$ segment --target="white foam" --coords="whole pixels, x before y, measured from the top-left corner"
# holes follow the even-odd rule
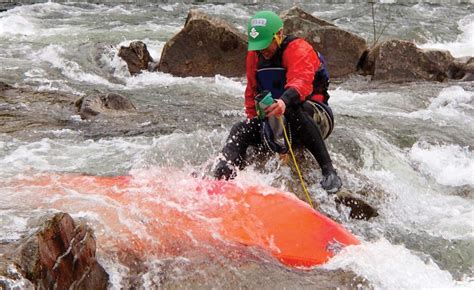
[[[336,114],[343,114],[351,116],[356,116],[360,117],[365,116],[395,116],[399,113],[393,109],[399,106],[399,102],[405,98],[405,97],[396,92],[364,92],[360,93],[340,88],[336,88],[335,90],[330,90],[329,93],[331,96],[330,103],[333,110]]]
[[[437,98],[435,98],[429,106],[428,109],[432,110],[444,108],[449,108],[456,109],[464,107],[470,109],[474,109],[473,103],[474,99],[474,92],[470,91],[465,91],[462,87],[458,86],[452,86],[443,89]]]
[[[52,44],[42,49],[33,56],[31,60],[38,60],[43,61],[49,63],[54,67],[61,70],[64,75],[69,78],[75,81],[80,81],[89,83],[94,84],[105,85],[109,87],[116,88],[122,88],[122,85],[114,84],[105,79],[104,78],[94,74],[84,72],[78,63],[74,61],[66,59],[62,55],[66,53],[66,49],[59,45],[54,45]]]
[[[474,130],[474,120],[470,113],[466,114],[464,111],[468,112],[474,109],[474,92],[465,90],[459,86],[452,86],[443,89],[437,97],[432,100],[429,106],[425,109],[401,115],[413,118],[420,118],[424,120],[430,119],[441,125],[445,124],[446,121],[450,121],[450,123],[466,124],[467,129]]]
[[[331,101],[335,103],[335,104],[342,103],[357,101],[376,98],[378,95],[378,93],[374,92],[363,93],[359,93],[339,88],[334,89],[336,90],[329,90],[329,94],[332,96]]]
[[[459,28],[462,32],[457,38],[455,42],[443,42],[445,43],[429,42],[424,44],[418,45],[420,48],[429,49],[449,50],[454,57],[459,57],[474,56],[474,14],[470,14],[461,19],[458,23]]]
[[[469,239],[473,237],[474,222],[472,218],[474,213],[472,205],[460,196],[453,196],[445,194],[442,189],[412,167],[409,153],[396,147],[374,132],[368,132],[360,145],[363,149],[364,168],[362,173],[386,192],[385,197],[386,201],[380,211],[385,219],[404,228],[408,228],[415,232],[424,231],[436,237],[442,237],[446,239]]]
[[[415,162],[418,168],[423,172],[428,174],[434,178],[439,184],[451,186],[474,185],[474,153],[467,147],[462,147],[458,145],[451,144],[443,145],[432,145],[425,142],[418,142],[414,144],[409,153],[410,159]]]
[[[230,95],[234,95],[235,97],[242,98],[244,94],[245,90],[245,85],[239,80],[232,79],[224,76],[218,75],[217,74],[214,78],[214,82],[217,87],[219,88],[219,92],[223,92]]]
[[[145,71],[137,76],[126,78],[126,89],[132,89],[148,87],[166,87],[174,85],[190,85],[205,88],[209,91],[215,91],[220,94],[225,93],[242,99],[245,87],[240,81],[218,75],[213,78],[207,77],[177,77],[167,73],[159,72],[151,72]]]
[[[365,242],[360,245],[347,247],[340,253],[330,260],[323,268],[328,269],[350,269],[360,276],[367,279],[375,288],[386,289],[400,289],[455,288],[458,284],[453,279],[449,272],[441,270],[431,259],[425,262],[409,250],[400,245],[392,245],[386,239],[382,239],[371,243]]]
[[[165,5],[160,5],[159,7],[165,11],[170,12],[174,11],[178,6],[180,4],[176,3],[175,4]]]
[[[130,15],[134,12],[129,8],[126,8],[122,5],[117,5],[110,8],[105,11],[104,12],[104,13],[109,14],[117,14],[126,15]]]
[[[5,240],[16,240],[21,238],[23,234],[27,229],[28,218],[22,217],[15,215],[15,213],[10,210],[0,210],[0,228],[2,229],[0,232],[0,241]]]
[[[232,3],[227,3],[223,5],[204,5],[202,8],[206,13],[211,14],[216,14],[220,16],[218,17],[225,18],[224,15],[231,16],[229,17],[234,17],[247,20],[250,18],[250,14],[248,10],[244,6]]]
[[[18,15],[8,15],[6,16],[0,17],[0,36],[13,35],[27,36],[34,35],[42,28],[37,24],[36,24],[34,20],[24,16]]]

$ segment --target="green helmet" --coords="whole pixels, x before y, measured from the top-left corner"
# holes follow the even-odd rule
[[[249,20],[247,32],[248,36],[248,51],[261,50],[266,49],[271,43],[273,39],[275,34],[283,27],[283,22],[279,16],[273,12],[269,11],[261,11],[257,13]]]

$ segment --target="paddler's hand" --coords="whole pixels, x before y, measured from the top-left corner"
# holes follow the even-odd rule
[[[268,117],[272,116],[279,117],[283,115],[285,111],[286,107],[286,105],[284,101],[280,99],[277,99],[274,103],[265,109],[265,115]]]

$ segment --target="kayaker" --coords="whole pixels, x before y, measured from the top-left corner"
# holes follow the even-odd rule
[[[288,131],[295,142],[299,142],[310,151],[320,166],[323,177],[320,183],[327,192],[334,193],[340,189],[342,183],[333,165],[328,151],[324,141],[332,132],[334,124],[332,111],[328,104],[329,96],[328,92],[329,76],[323,57],[306,40],[290,35],[283,35],[283,22],[278,15],[270,11],[262,11],[255,14],[248,22],[248,51],[246,61],[246,68],[247,84],[245,92],[245,109],[247,120],[234,124],[222,151],[222,155],[214,170],[214,176],[219,179],[227,179],[234,178],[237,173],[236,168],[243,169],[247,150],[249,146],[256,146],[261,149],[268,150],[278,153],[285,153],[288,149],[288,143],[278,139],[281,134],[281,122],[276,122],[280,117],[284,118]],[[263,110],[263,116],[258,117],[255,99],[260,100],[267,95],[271,96],[274,102]]]

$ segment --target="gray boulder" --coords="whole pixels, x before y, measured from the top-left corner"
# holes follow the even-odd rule
[[[127,112],[127,113],[136,111],[136,108],[129,98],[113,93],[109,93],[104,95],[95,95],[83,97],[76,101],[75,105],[78,112],[82,119],[89,119],[96,116],[100,114],[105,115],[120,115],[121,112]]]
[[[158,70],[166,73],[170,73],[177,76],[213,76],[217,74],[229,77],[242,76],[245,74],[245,61],[247,50],[247,43],[245,35],[224,21],[210,16],[197,10],[190,10],[184,27],[180,32],[167,42],[163,49],[160,61],[158,66]]]
[[[305,12],[299,8],[295,7],[283,12],[282,11],[281,16],[284,22],[284,30],[285,34],[290,34],[304,38],[318,51],[323,55],[326,60],[329,72],[331,77],[343,77],[357,72],[357,65],[362,54],[367,48],[366,40],[350,32],[343,30],[328,22],[317,18]]]

